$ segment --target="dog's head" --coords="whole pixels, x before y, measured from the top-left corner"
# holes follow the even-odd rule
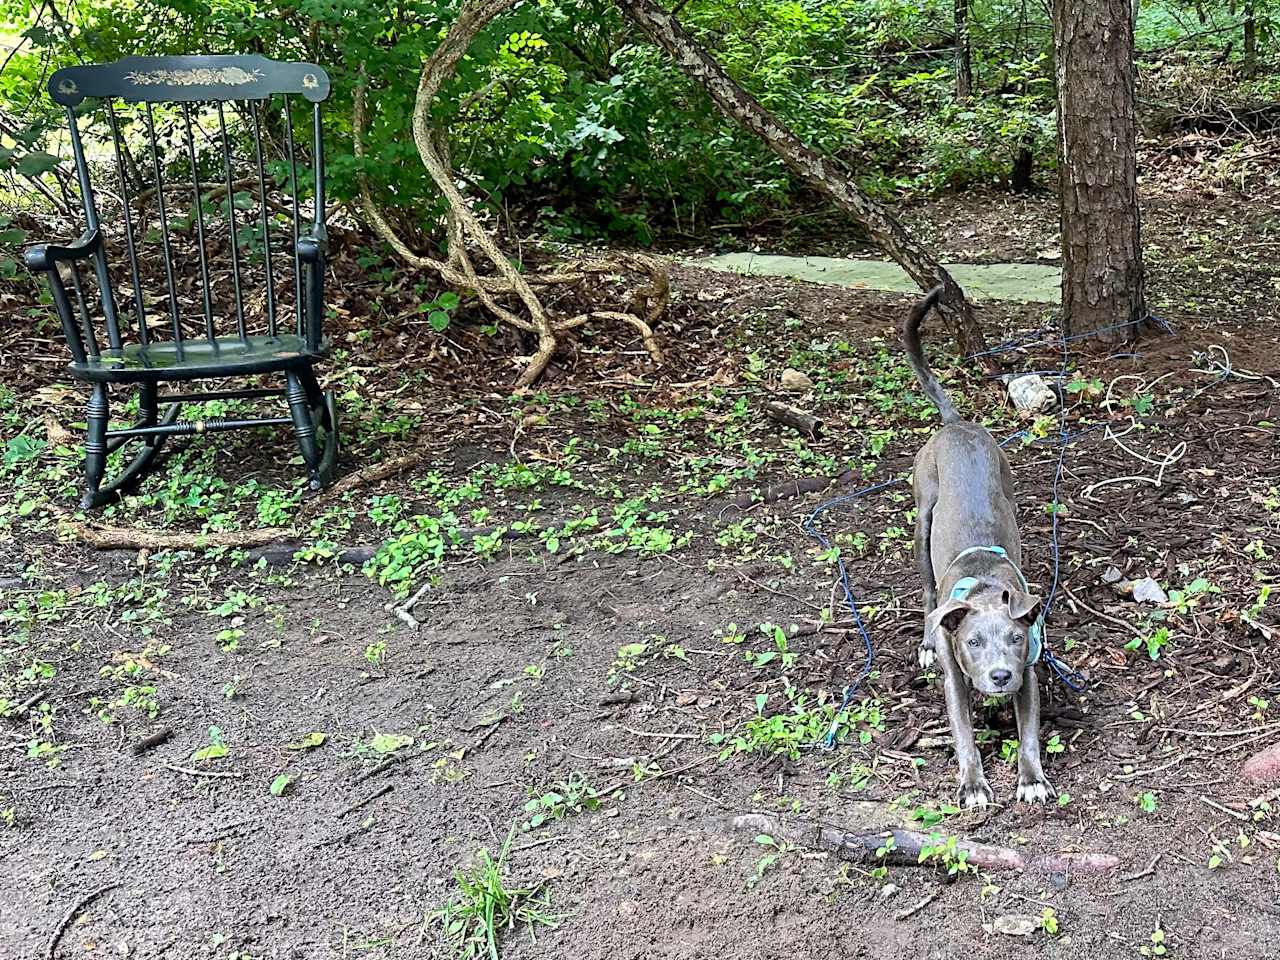
[[[1029,634],[1039,612],[1041,598],[1006,586],[975,590],[965,599],[949,599],[929,615],[927,625],[936,642],[946,643],[954,660],[976,690],[984,695],[1003,696],[1016,693],[1021,686],[1030,651]]]

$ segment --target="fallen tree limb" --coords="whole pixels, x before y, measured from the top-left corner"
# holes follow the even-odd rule
[[[769,835],[799,846],[832,852],[842,859],[859,863],[870,862],[906,866],[936,865],[939,861],[930,851],[944,844],[949,845],[952,836],[897,828],[847,830],[837,826],[810,821],[784,819],[765,814],[753,813],[732,818],[730,825],[734,831]],[[1028,861],[1021,853],[1010,848],[980,843],[955,836],[955,851],[964,853],[967,863],[984,870],[1001,871],[1018,871],[1029,870],[1062,875],[1102,875],[1116,870],[1122,864],[1118,857],[1106,853],[1070,852],[1041,855]]]
[[[341,479],[323,491],[317,496],[303,504],[302,511],[308,514],[314,514],[322,507],[351,491],[391,478],[421,463],[422,455],[415,453],[374,464]]]
[[[926,850],[925,862],[930,866],[934,862],[927,854],[928,849],[948,842],[948,836],[895,828],[872,830],[851,830],[811,821],[786,820],[763,814],[754,813],[734,817],[731,822],[732,830],[780,837],[795,845],[833,852],[842,859],[859,863],[870,862],[907,866],[922,866],[921,853]],[[955,851],[965,853],[968,863],[985,870],[1023,870],[1026,866],[1025,858],[1015,850],[956,838]]]
[[[806,435],[816,439],[820,436],[823,426],[823,421],[814,415],[802,411],[795,407],[779,401],[768,401],[764,408],[765,415],[770,419],[790,427]]]
[[[98,550],[126,549],[156,551],[201,551],[215,549],[246,549],[283,541],[291,536],[291,531],[283,528],[258,528],[240,531],[215,533],[167,532],[111,526],[87,522],[73,522],[68,526],[76,538]]]
[[[690,36],[674,15],[661,8],[654,0],[616,0],[617,6],[657,44],[669,54],[684,74],[701,85],[721,112],[759,137],[766,146],[798,175],[819,189],[864,227],[876,243],[890,255],[924,291],[942,282],[944,290],[939,306],[962,354],[975,354],[986,350],[985,337],[961,288],[933,255],[924,249],[887,210],[868,195],[829,158],[813,150],[729,75],[717,60]]]
[[[744,509],[759,504],[772,504],[782,500],[824,490],[831,486],[836,480],[830,477],[812,477],[786,481],[741,494],[733,500],[733,505]]]

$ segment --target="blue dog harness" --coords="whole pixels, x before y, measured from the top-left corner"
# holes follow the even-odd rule
[[[1033,665],[1041,659],[1044,646],[1044,615],[1042,611],[1028,629],[1028,648],[1027,665]],[[1006,560],[1013,568],[1021,584],[1023,591],[1029,593],[1029,584],[1019,568],[1009,560],[1006,549],[995,545],[972,546],[962,551],[953,559],[952,565],[967,555],[982,552],[994,554]],[[957,582],[950,595],[951,600],[965,600],[973,589],[980,583],[976,577],[964,577]]]

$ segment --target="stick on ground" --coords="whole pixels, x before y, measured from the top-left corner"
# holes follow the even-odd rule
[[[101,895],[120,886],[120,882],[111,882],[92,891],[86,895],[69,909],[51,935],[46,951],[46,960],[54,960],[60,940],[72,922],[76,914]]]
[[[806,435],[816,439],[820,436],[823,428],[823,421],[814,415],[802,411],[797,408],[779,401],[769,401],[764,408],[765,414],[770,419],[788,426]]]

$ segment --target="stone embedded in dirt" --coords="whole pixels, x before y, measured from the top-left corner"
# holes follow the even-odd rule
[[[1166,593],[1154,579],[1147,577],[1133,583],[1133,596],[1135,601],[1162,604],[1168,603],[1169,599]]]
[[[1039,918],[1033,915],[1017,914],[998,916],[993,923],[993,927],[996,932],[1011,936],[1024,937],[1032,935],[1040,926]]]
[[[1266,784],[1280,782],[1280,742],[1252,755],[1245,763],[1242,769],[1242,775],[1248,782]]]
[[[1123,576],[1120,570],[1114,566],[1109,566],[1102,575],[1102,581],[1107,584],[1114,584],[1119,582]]]
[[[807,392],[813,388],[814,383],[806,374],[790,368],[783,370],[780,381],[780,386],[782,390],[790,392],[801,393]]]

